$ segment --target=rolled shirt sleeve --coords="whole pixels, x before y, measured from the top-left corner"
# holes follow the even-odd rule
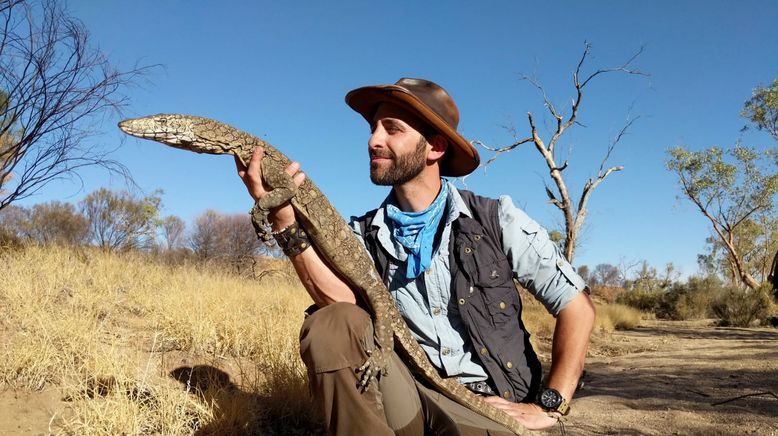
[[[503,249],[511,265],[515,279],[541,302],[554,317],[580,292],[586,288],[586,284],[565,258],[556,244],[551,241],[547,231],[520,209],[516,207],[508,196],[501,196],[499,200],[499,220],[502,230]]]

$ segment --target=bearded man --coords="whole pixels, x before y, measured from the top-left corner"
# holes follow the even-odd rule
[[[553,426],[560,415],[567,414],[583,365],[595,315],[587,288],[542,227],[515,206],[507,195],[492,200],[457,188],[443,177],[462,177],[477,168],[480,159],[475,148],[456,131],[460,112],[445,89],[428,80],[404,78],[393,84],[362,87],[347,93],[345,102],[368,122],[372,130],[368,142],[371,182],[393,187],[379,208],[351,221],[354,231],[363,241],[405,321],[441,376],[455,379],[532,430]],[[398,356],[393,354],[387,374],[364,389],[359,388],[360,366],[374,347],[371,318],[347,284],[325,264],[308,242],[289,237],[288,231],[296,226],[293,208],[287,204],[271,212],[273,231],[315,304],[307,311],[301,332],[301,355],[307,367],[312,393],[331,435],[482,435],[511,434],[507,429],[446,398],[410,372]],[[529,335],[521,319],[522,303],[514,282],[524,287],[556,317],[550,369],[542,384],[541,365],[529,341]],[[256,151],[247,168],[237,162],[239,175],[256,201],[268,192],[261,179],[261,150]],[[286,169],[298,185],[305,179],[298,162]]]

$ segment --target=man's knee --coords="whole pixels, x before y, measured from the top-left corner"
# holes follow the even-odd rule
[[[365,350],[372,347],[373,336],[372,323],[369,314],[359,307],[350,303],[335,303],[317,310],[306,318],[301,329],[300,338],[300,351],[302,359],[311,371],[318,373],[333,371],[349,367],[358,367],[363,363],[366,357]]]

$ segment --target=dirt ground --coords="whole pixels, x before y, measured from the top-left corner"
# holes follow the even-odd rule
[[[626,435],[778,435],[778,330],[771,328],[748,328],[714,327],[711,322],[685,322],[649,321],[633,331],[616,332],[592,345],[594,357],[588,358],[583,388],[577,393],[572,413],[566,425],[567,434],[580,435],[607,434]]]
[[[592,346],[592,357],[588,358],[583,388],[576,394],[572,413],[564,425],[568,435],[612,434],[617,435],[778,435],[778,328],[732,328],[716,327],[705,321],[686,322],[649,321],[634,330],[615,333],[596,339]],[[35,393],[7,390],[0,393],[0,435],[31,435],[48,434],[51,417],[63,404],[56,389]],[[556,428],[545,434],[560,434],[560,429]]]

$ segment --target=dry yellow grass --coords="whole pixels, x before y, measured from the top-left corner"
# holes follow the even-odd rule
[[[632,329],[639,325],[642,318],[642,313],[638,310],[629,306],[618,304],[601,304],[596,306],[596,315],[595,330],[608,332],[617,329]]]
[[[54,386],[62,391],[62,409],[54,411],[51,428],[57,434],[189,434],[198,429],[214,434],[259,431],[264,427],[311,428],[316,425],[308,398],[303,366],[298,356],[297,336],[304,309],[310,302],[301,287],[265,285],[194,267],[166,267],[132,254],[112,254],[82,249],[31,247],[0,252],[0,332],[0,386],[36,390]]]
[[[594,335],[610,332],[616,329],[631,329],[638,326],[643,316],[642,312],[629,306],[619,304],[595,303],[596,315],[594,330]],[[546,311],[542,304],[538,302],[526,290],[520,290],[523,306],[523,320],[528,329],[537,339],[533,339],[533,345],[543,348],[543,340],[547,342],[553,335],[555,324],[555,318]]]
[[[270,274],[260,281],[243,279],[211,267],[167,266],[141,255],[59,247],[27,247],[0,252],[0,352],[0,387],[30,390],[56,389],[62,399],[47,427],[55,434],[225,434],[248,433],[279,434],[311,434],[319,431],[306,385],[304,368],[298,354],[298,333],[303,311],[310,301],[301,286]],[[523,291],[524,320],[537,347],[547,352],[555,321],[530,295]],[[617,305],[598,306],[598,332],[633,326],[639,321],[639,312]]]

